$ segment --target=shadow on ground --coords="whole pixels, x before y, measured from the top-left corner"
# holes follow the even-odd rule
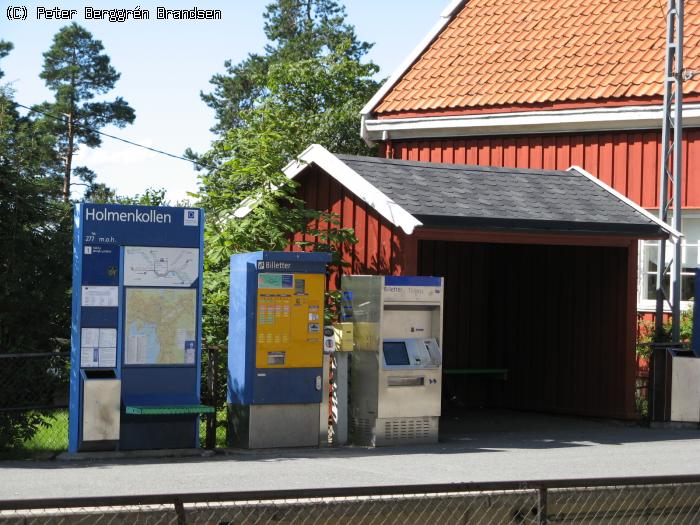
[[[411,454],[431,455],[437,454],[492,453],[516,450],[536,450],[604,445],[620,445],[630,443],[642,443],[700,439],[699,429],[663,429],[646,427],[635,423],[559,416],[518,411],[481,409],[456,412],[443,416],[440,423],[440,442],[436,444],[395,447],[373,448],[351,446],[314,449],[305,448],[299,449],[247,450],[231,449],[204,452],[195,456],[186,457],[180,456],[169,457],[165,454],[154,452],[152,457],[140,457],[139,453],[125,453],[125,457],[114,458],[109,455],[91,455],[89,459],[38,461],[6,461],[1,464],[6,468],[37,468],[58,469],[156,463],[183,463],[225,461],[254,461],[273,462],[277,460],[306,459],[321,457],[345,458]]]

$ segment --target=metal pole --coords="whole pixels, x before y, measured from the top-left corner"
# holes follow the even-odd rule
[[[659,219],[668,223],[669,199],[669,185],[673,183],[673,226],[677,231],[681,231],[681,200],[682,150],[683,46],[684,0],[668,0],[666,54],[665,58],[663,116],[662,129],[662,160],[660,170],[659,199]],[[669,294],[664,288],[664,280],[666,273],[666,240],[659,241],[657,265],[655,334],[655,340],[658,344],[664,341],[663,320],[665,302],[669,302],[671,309],[671,343],[678,344],[680,340],[681,262],[681,238],[672,241],[674,246],[671,267]],[[651,358],[651,376],[649,414],[651,421],[666,421],[667,391],[666,378],[667,352],[665,347],[654,347]]]
[[[676,65],[674,77],[675,83],[675,105],[674,128],[673,159],[674,164],[673,183],[673,226],[675,230],[681,232],[682,198],[682,128],[683,82],[683,56],[684,34],[684,0],[677,0],[677,38]],[[681,241],[679,237],[674,243],[675,247],[672,268],[671,282],[672,290],[672,340],[674,344],[680,343],[680,314],[681,292],[681,270],[682,264]]]
[[[538,504],[537,509],[538,525],[547,525],[548,521],[547,508],[547,487],[540,487],[538,490]]]
[[[669,183],[673,182],[673,227],[680,232],[681,222],[681,177],[682,155],[682,88],[683,12],[683,0],[668,0],[666,57],[664,75],[664,93],[662,135],[662,160],[660,173],[659,218],[668,223],[668,211],[669,207],[668,190]],[[674,244],[674,253],[671,269],[671,293],[669,297],[664,289],[664,279],[666,271],[666,244],[664,240],[659,241],[657,265],[655,334],[657,343],[661,341],[663,336],[663,320],[664,302],[668,299],[671,305],[672,315],[672,342],[677,343],[680,338],[680,296],[681,242],[679,238]],[[675,116],[671,113],[675,103]]]

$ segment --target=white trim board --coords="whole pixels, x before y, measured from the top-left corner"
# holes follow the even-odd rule
[[[587,178],[597,185],[604,189],[623,202],[631,207],[651,221],[657,224],[671,236],[676,241],[684,235],[670,226],[644,208],[640,206],[604,182],[594,176],[579,166],[574,165],[569,168],[568,171],[574,171],[579,173]]]
[[[663,112],[661,104],[640,106],[604,107],[594,108],[483,114],[440,117],[428,117],[385,119],[367,119],[363,116],[363,136],[367,141],[408,139],[528,134],[599,131],[661,129]],[[700,127],[700,103],[684,104],[683,113],[683,127]]]
[[[311,164],[316,165],[362,200],[393,225],[400,228],[408,235],[412,234],[415,228],[423,225],[420,221],[369,182],[321,145],[313,144],[306,149],[282,170],[289,180],[293,179]],[[245,217],[256,205],[255,199],[249,199],[233,213],[238,218]]]

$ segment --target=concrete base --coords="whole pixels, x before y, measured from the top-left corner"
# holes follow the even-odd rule
[[[666,429],[700,429],[700,424],[693,422],[670,421],[668,422],[651,422],[650,425],[651,428]]]
[[[235,447],[257,449],[266,448],[305,447],[319,447],[320,409],[319,403],[307,404],[249,405],[228,405],[228,447]]]
[[[171,458],[200,457],[212,457],[216,452],[212,450],[194,449],[164,449],[162,450],[144,450],[122,451],[82,452],[74,453],[64,452],[56,456],[56,460],[61,461],[96,461],[122,459],[148,459]]]

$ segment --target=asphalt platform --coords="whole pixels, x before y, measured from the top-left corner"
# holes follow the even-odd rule
[[[167,457],[157,453],[80,456],[76,458],[45,461],[0,461],[0,499],[121,495],[131,495],[337,487],[492,481],[700,474],[700,428],[648,428],[636,424],[504,411],[476,411],[442,419],[439,444],[371,449],[362,447],[252,451],[237,450],[204,451]]]

